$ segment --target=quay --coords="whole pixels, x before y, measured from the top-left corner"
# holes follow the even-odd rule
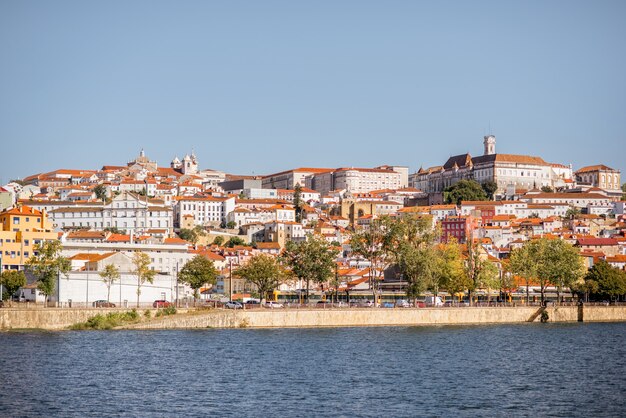
[[[211,309],[207,310],[179,309],[177,314],[168,316],[154,317],[121,327],[125,329],[190,329],[213,328],[269,328],[407,326],[502,324],[539,322],[543,319],[547,322],[617,322],[626,321],[626,306],[602,306],[583,305],[579,306],[555,306],[541,307],[533,306],[511,307],[454,307],[385,309],[381,308],[295,309],[269,309],[235,310]],[[4,308],[0,311],[0,330],[32,329],[51,330],[63,330],[75,324],[83,322],[96,315],[129,309],[93,309],[47,308],[36,309]]]

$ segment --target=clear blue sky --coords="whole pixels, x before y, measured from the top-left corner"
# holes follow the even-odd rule
[[[0,0],[0,180],[61,168],[99,168],[105,164],[123,164],[136,156],[141,148],[161,165],[194,149],[202,167],[242,174],[263,174],[301,166],[335,167],[398,164],[415,168],[443,163],[450,155],[465,153],[482,154],[482,138],[491,127],[499,152],[538,155],[549,161],[580,166],[601,163],[626,171],[626,1],[297,1],[38,1]]]

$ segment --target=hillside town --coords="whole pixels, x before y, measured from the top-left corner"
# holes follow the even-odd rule
[[[355,247],[355,238],[407,218],[429,226],[421,235],[432,234],[433,249],[455,245],[464,267],[489,264],[494,280],[456,286],[423,284],[412,296],[434,303],[465,300],[536,301],[545,294],[573,298],[573,286],[518,273],[510,268],[511,254],[535,240],[561,241],[575,249],[586,270],[601,262],[623,272],[626,268],[626,213],[620,171],[593,160],[583,167],[545,161],[542,157],[496,153],[496,138],[490,134],[483,139],[482,155],[461,154],[449,157],[438,166],[423,168],[411,173],[408,167],[386,164],[375,167],[299,167],[265,175],[232,174],[213,169],[202,169],[194,151],[162,167],[143,152],[124,165],[107,165],[89,170],[70,167],[32,175],[0,186],[0,271],[25,271],[26,282],[2,298],[41,303],[47,301],[60,306],[90,306],[100,300],[126,307],[163,301],[191,303],[196,298],[207,301],[267,299],[282,302],[358,300],[378,304],[406,299],[415,280],[397,257],[373,257]],[[311,241],[320,242],[332,256],[331,272],[317,279],[294,274],[264,292],[243,274],[243,268],[260,255],[282,261],[297,245]],[[52,290],[46,290],[28,266],[46,242],[59,242],[59,256],[69,263],[56,279]],[[179,279],[179,273],[197,256],[209,260],[217,272],[216,279],[195,287]],[[139,284],[136,256],[139,252],[147,256],[150,280]],[[107,266],[114,266],[118,274],[106,283]]]

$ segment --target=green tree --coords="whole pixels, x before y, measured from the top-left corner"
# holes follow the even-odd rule
[[[213,241],[213,244],[220,246],[224,243],[224,237],[222,236],[216,236]]]
[[[435,273],[428,284],[428,289],[433,293],[436,298],[441,288],[445,288],[451,295],[463,291],[468,287],[467,282],[467,277],[464,273],[463,260],[461,254],[461,248],[455,240],[450,240],[445,244],[438,245],[434,256],[435,264]]]
[[[296,222],[301,222],[302,220],[302,210],[303,202],[301,196],[302,192],[302,188],[298,182],[295,186],[294,191],[294,195],[293,202],[295,209],[295,214]]]
[[[213,261],[209,260],[205,257],[201,255],[197,255],[185,264],[178,275],[180,281],[189,285],[194,291],[194,297],[196,300],[199,296],[198,290],[206,284],[211,284],[213,285],[217,283],[217,277],[219,273],[215,267]]]
[[[107,302],[110,302],[110,293],[111,287],[115,281],[120,279],[121,276],[119,270],[115,265],[111,264],[107,264],[102,272],[98,273],[107,287]]]
[[[479,245],[471,237],[468,243],[468,257],[465,263],[465,274],[467,277],[467,287],[470,304],[472,303],[472,293],[479,289],[487,289],[490,295],[490,290],[498,287],[499,270],[494,263],[481,257],[479,250]]]
[[[157,272],[149,268],[151,261],[149,257],[146,253],[140,251],[134,253],[132,259],[133,268],[132,272],[137,278],[137,307],[139,307],[140,296],[141,292],[141,288],[145,282],[152,283]]]
[[[23,271],[11,270],[5,270],[0,275],[0,285],[4,287],[2,294],[2,300],[7,300],[21,287],[26,286],[26,277]]]
[[[473,180],[460,180],[460,181],[448,187],[444,191],[444,198],[446,202],[458,205],[463,201],[479,201],[487,199],[487,195],[479,183]]]
[[[509,295],[515,289],[516,285],[515,281],[514,276],[511,272],[510,267],[510,259],[502,260],[502,268],[500,274],[499,281],[499,288],[501,296],[504,298]]]
[[[178,234],[180,238],[191,243],[196,244],[199,239],[198,233],[197,233],[195,229],[193,229],[181,228]]]
[[[226,225],[227,229],[232,229],[236,228],[237,225],[236,222],[232,221],[228,221]]]
[[[557,239],[555,240],[547,240],[546,250],[543,257],[544,261],[541,266],[540,274],[547,276],[550,283],[556,287],[557,293],[557,300],[561,301],[561,295],[567,287],[569,289],[584,278],[586,272],[583,259],[581,258],[578,250],[570,244],[563,240]]]
[[[370,273],[369,284],[373,294],[375,303],[378,303],[378,288],[383,272],[395,261],[395,254],[398,243],[401,239],[402,235],[402,227],[388,216],[383,216],[372,221],[369,227],[358,230],[353,233],[350,239],[350,245],[354,254],[362,257],[370,263]]]
[[[257,254],[249,259],[246,264],[236,269],[233,273],[250,283],[256,286],[263,304],[268,294],[290,279],[290,272],[275,258],[265,254]]]
[[[622,200],[626,200],[626,183],[622,184],[622,185],[621,189],[623,193],[622,198]]]
[[[571,219],[569,220],[575,219],[581,214],[581,210],[576,207],[572,206],[566,211],[566,213],[564,217],[566,219]]]
[[[522,248],[514,250],[511,255],[510,268],[513,273],[525,279],[527,288],[527,300],[529,282],[535,280],[540,286],[542,304],[545,300],[545,289],[550,284],[556,286],[559,296],[565,287],[575,286],[584,274],[584,264],[575,248],[563,240],[542,238],[526,242]]]
[[[55,290],[55,284],[60,274],[66,275],[70,271],[71,265],[70,261],[66,258],[60,255],[62,246],[60,241],[44,241],[34,246],[34,255],[29,258],[26,265],[37,279],[38,288],[46,297],[46,303]]]
[[[97,199],[104,201],[106,200],[107,196],[107,189],[104,185],[100,184],[98,184],[98,185],[94,187],[93,191],[95,194]]]
[[[542,186],[541,189],[542,192],[547,193],[553,193],[554,191],[552,187],[548,186]]]
[[[120,234],[124,232],[125,231],[121,231],[118,227],[107,227],[103,229],[106,232],[110,232],[114,234]]]
[[[626,295],[626,272],[613,267],[604,260],[598,260],[588,272],[584,280],[585,285],[582,289],[587,289],[588,293],[592,295],[594,299],[601,300],[607,299],[612,300],[619,299],[619,297]]]
[[[310,283],[313,282],[319,284],[327,283],[334,275],[336,265],[335,261],[338,255],[338,251],[332,249],[331,245],[324,239],[313,235],[309,235],[306,241],[298,242],[288,241],[282,255],[282,259],[291,270],[294,276],[302,280],[306,283],[306,301],[309,302],[309,297]]]
[[[432,228],[432,217],[408,215],[400,218],[399,238],[394,253],[395,261],[403,278],[407,283],[407,297],[415,299],[426,290],[429,284],[433,282],[437,266],[437,255],[434,246],[439,237],[439,231]]]
[[[207,233],[205,228],[204,227],[200,225],[196,225],[193,229],[193,230],[196,234],[198,238],[197,237],[198,241],[201,237],[206,237]]]
[[[494,199],[495,193],[497,191],[498,187],[497,183],[493,181],[489,180],[482,183],[481,186],[487,197],[487,199],[492,200]]]
[[[245,245],[246,243],[242,238],[237,236],[233,236],[226,242],[225,246],[229,248],[233,248],[235,246],[241,245]]]

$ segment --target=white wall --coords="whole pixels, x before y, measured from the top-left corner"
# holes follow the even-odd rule
[[[97,272],[91,272],[70,272],[68,278],[62,275],[58,281],[58,294],[60,303],[68,303],[70,299],[73,303],[84,304],[88,297],[87,303],[90,304],[97,300],[107,300],[107,287]],[[140,303],[145,304],[150,304],[156,300],[164,298],[169,301],[174,301],[176,297],[176,276],[159,274],[155,276],[153,284],[145,283],[141,286]],[[126,300],[129,307],[135,306],[137,299],[137,277],[131,274],[123,273],[120,280],[115,281],[111,287],[110,301],[119,307],[123,307]],[[179,283],[179,300],[192,294],[191,289]]]

